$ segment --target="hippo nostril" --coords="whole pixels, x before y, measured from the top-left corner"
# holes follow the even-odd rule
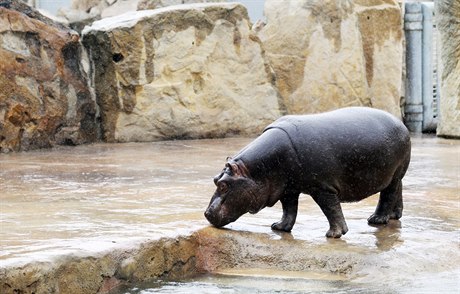
[[[210,209],[206,210],[204,214],[207,220],[208,219],[209,220],[212,216],[211,212],[208,210]]]

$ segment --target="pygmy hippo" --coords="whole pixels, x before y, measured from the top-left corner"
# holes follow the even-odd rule
[[[221,227],[236,220],[245,213],[256,213],[265,207],[271,207],[280,199],[283,211],[282,219],[271,226],[273,230],[291,231],[296,221],[299,193],[309,194],[319,206],[327,218],[330,227],[326,234],[327,237],[339,238],[348,231],[340,203],[358,201],[380,192],[380,198],[375,211],[368,219],[369,224],[385,224],[391,219],[398,219],[402,217],[403,206],[401,181],[409,165],[411,148],[409,132],[400,120],[383,111],[364,107],[351,107],[320,114],[306,115],[291,115],[282,117],[265,128],[262,134],[233,157],[229,158],[222,172],[213,179],[217,188],[204,215],[215,227]]]

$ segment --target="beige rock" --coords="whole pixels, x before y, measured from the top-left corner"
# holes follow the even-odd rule
[[[139,0],[78,0],[73,0],[71,5],[72,9],[68,10],[64,15],[65,16],[69,15],[71,17],[77,13],[73,11],[78,11],[87,13],[87,15],[82,15],[83,18],[78,20],[79,21],[87,19],[89,17],[96,19],[114,16],[122,14],[131,11],[136,11],[138,4]]]
[[[402,80],[403,42],[402,19],[400,6],[397,1],[391,0],[376,0],[372,1],[364,0],[355,0],[355,7],[358,17],[366,68],[366,78],[369,88],[371,100],[371,106],[377,108],[385,110],[401,118],[401,102]]]
[[[441,51],[440,56],[440,74],[441,76],[439,124],[438,122],[437,134],[440,136],[455,137],[460,137],[460,45],[460,2],[456,1],[439,0],[435,2],[436,10],[436,18],[438,30],[440,34]]]
[[[83,28],[80,23],[89,24],[84,22],[91,18],[94,21],[103,18],[115,16],[132,11],[141,10],[156,9],[174,5],[197,3],[216,2],[226,2],[226,0],[82,0],[73,0],[72,2],[71,9],[64,10],[60,13],[62,17],[66,18],[73,27],[75,26],[80,32]]]
[[[57,24],[48,19],[18,0],[12,0],[6,7],[0,7],[0,152],[4,152],[34,149],[53,146],[57,144],[78,144],[95,141],[97,137],[96,117],[97,113],[96,105],[85,74],[81,68],[80,60],[82,48],[76,33]]]
[[[266,54],[275,73],[278,87],[288,113],[303,113],[320,112],[352,105],[372,106],[386,110],[400,117],[399,103],[401,82],[402,38],[400,14],[397,20],[392,15],[399,13],[397,4],[390,1],[375,1],[372,6],[360,6],[349,0],[333,1],[306,0],[300,1],[285,1],[267,0],[265,4],[266,25],[258,31],[258,35],[262,41]],[[390,24],[381,27],[388,31],[376,33],[380,17],[388,21],[385,12],[391,13]],[[367,25],[362,21],[368,16],[372,16]],[[373,37],[373,34],[379,34],[379,38]],[[399,30],[394,31],[399,25]]]
[[[254,134],[280,115],[277,92],[271,82],[271,75],[265,63],[258,38],[251,34],[246,8],[238,4],[200,4],[176,6],[172,8],[140,11],[96,22],[83,32],[83,42],[89,50],[93,64],[96,91],[101,108],[104,138],[108,141],[148,141],[172,138],[198,138],[222,136],[235,133]]]
[[[194,3],[223,2],[228,2],[225,0],[139,0],[138,6],[138,10],[156,9],[173,5],[188,4]]]
[[[101,18],[112,17],[110,16],[115,16],[131,11],[136,11],[137,9],[139,0],[119,0],[113,3],[109,3],[108,2],[109,6],[101,11]]]
[[[76,10],[84,11],[88,13],[89,13],[92,8],[100,6],[101,7],[107,7],[108,5],[108,3],[104,0],[72,0],[72,2],[71,7]]]

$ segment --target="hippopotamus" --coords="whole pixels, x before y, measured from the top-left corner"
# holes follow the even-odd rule
[[[205,216],[212,225],[221,227],[235,221],[245,213],[255,214],[265,207],[271,207],[280,200],[283,212],[281,220],[272,224],[271,229],[290,232],[295,224],[298,207],[298,200],[301,193],[310,195],[319,206],[329,222],[327,237],[339,238],[348,231],[341,207],[341,202],[356,202],[380,192],[379,201],[374,213],[367,220],[369,224],[376,225],[387,224],[390,219],[400,219],[403,211],[402,180],[408,168],[411,150],[410,134],[402,122],[392,115],[384,111],[365,107],[349,107],[319,114],[283,116],[266,127],[262,134],[235,155],[228,158],[224,168],[214,179],[214,183],[217,187],[205,212]]]

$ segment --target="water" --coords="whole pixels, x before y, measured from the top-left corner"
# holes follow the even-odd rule
[[[137,287],[130,289],[120,289],[119,293],[127,294],[172,293],[242,293],[304,293],[307,289],[311,293],[317,292],[328,293],[337,293],[337,289],[344,289],[345,281],[329,281],[321,280],[299,279],[285,277],[282,279],[270,277],[232,276],[216,274],[218,275],[205,275],[187,280],[170,282],[164,281],[143,285],[143,287]]]
[[[140,240],[186,235],[206,225],[206,221],[202,215],[213,189],[212,178],[229,153],[221,147],[222,141],[204,141],[164,142],[149,144],[101,144],[73,147],[62,147],[50,150],[0,155],[1,224],[0,237],[1,254],[0,263],[7,264],[25,263],[31,260],[41,261],[61,254],[97,252]]]
[[[328,293],[343,294],[347,293],[364,294],[413,293],[458,293],[459,289],[459,284],[448,277],[435,275],[428,279],[424,279],[414,276],[410,283],[395,284],[390,286],[377,284],[357,283],[349,280],[339,279],[328,279],[324,277],[313,278],[309,277],[299,278],[294,274],[294,277],[284,274],[280,276],[270,276],[233,275],[217,274],[211,275],[207,274],[190,279],[186,279],[178,281],[159,281],[152,283],[138,285],[135,287],[127,287],[119,289],[112,294],[148,294],[153,293],[178,294],[201,293],[211,294],[222,293],[240,294],[253,293],[282,293],[289,294],[312,293]]]
[[[402,219],[381,227],[368,226],[366,220],[375,208],[378,198],[372,197],[358,203],[344,204],[343,210],[350,231],[339,240],[331,240],[324,237],[328,224],[322,212],[309,196],[301,195],[298,219],[291,234],[272,232],[269,226],[281,217],[282,212],[279,204],[253,215],[245,215],[222,230],[211,229],[215,237],[238,245],[237,249],[222,248],[230,260],[228,268],[214,264],[205,264],[215,275],[204,275],[185,280],[165,281],[127,287],[121,293],[252,293],[311,293],[430,293],[434,292],[457,293],[460,286],[460,141],[446,140],[433,137],[413,137],[412,161],[404,181],[404,214]],[[50,150],[0,155],[0,267],[19,266],[34,262],[51,261],[68,256],[87,256],[127,247],[131,248],[142,242],[161,238],[189,235],[208,226],[203,213],[215,188],[211,178],[222,169],[226,157],[234,154],[252,140],[245,138],[160,142],[156,143],[100,144],[72,147],[61,147]]]

